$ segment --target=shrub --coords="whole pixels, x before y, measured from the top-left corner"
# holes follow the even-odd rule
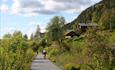
[[[30,66],[30,64],[32,61],[34,54],[33,50],[30,48],[28,42],[30,40],[26,40],[19,34],[14,34],[16,35],[10,38],[5,38],[1,39],[0,44],[0,70],[29,70]]]
[[[75,64],[67,63],[69,64],[65,64],[64,67],[65,70],[80,70],[78,66],[78,69]]]
[[[56,48],[52,48],[48,53],[50,57],[55,56],[58,54],[59,50]]]
[[[81,64],[80,70],[94,70],[91,66],[87,64],[83,64],[82,66]]]

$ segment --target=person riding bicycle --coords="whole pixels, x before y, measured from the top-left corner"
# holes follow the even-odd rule
[[[44,57],[44,59],[46,59],[46,55],[47,53],[45,49],[43,49],[42,53]]]

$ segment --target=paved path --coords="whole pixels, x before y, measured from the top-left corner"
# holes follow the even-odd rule
[[[55,65],[49,60],[47,59],[43,59],[43,58],[42,54],[40,54],[36,56],[35,61],[34,59],[31,65],[31,69],[29,70],[62,70],[60,68]]]

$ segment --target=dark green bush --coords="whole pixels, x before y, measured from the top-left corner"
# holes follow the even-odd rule
[[[90,65],[84,64],[82,66],[81,64],[80,70],[94,70]]]

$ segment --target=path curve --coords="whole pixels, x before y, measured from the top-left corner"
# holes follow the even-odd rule
[[[41,54],[38,55],[34,58],[36,59],[32,61],[34,62],[32,62],[30,70],[62,70],[60,68],[53,64],[50,60],[46,59],[43,59],[43,55]]]

